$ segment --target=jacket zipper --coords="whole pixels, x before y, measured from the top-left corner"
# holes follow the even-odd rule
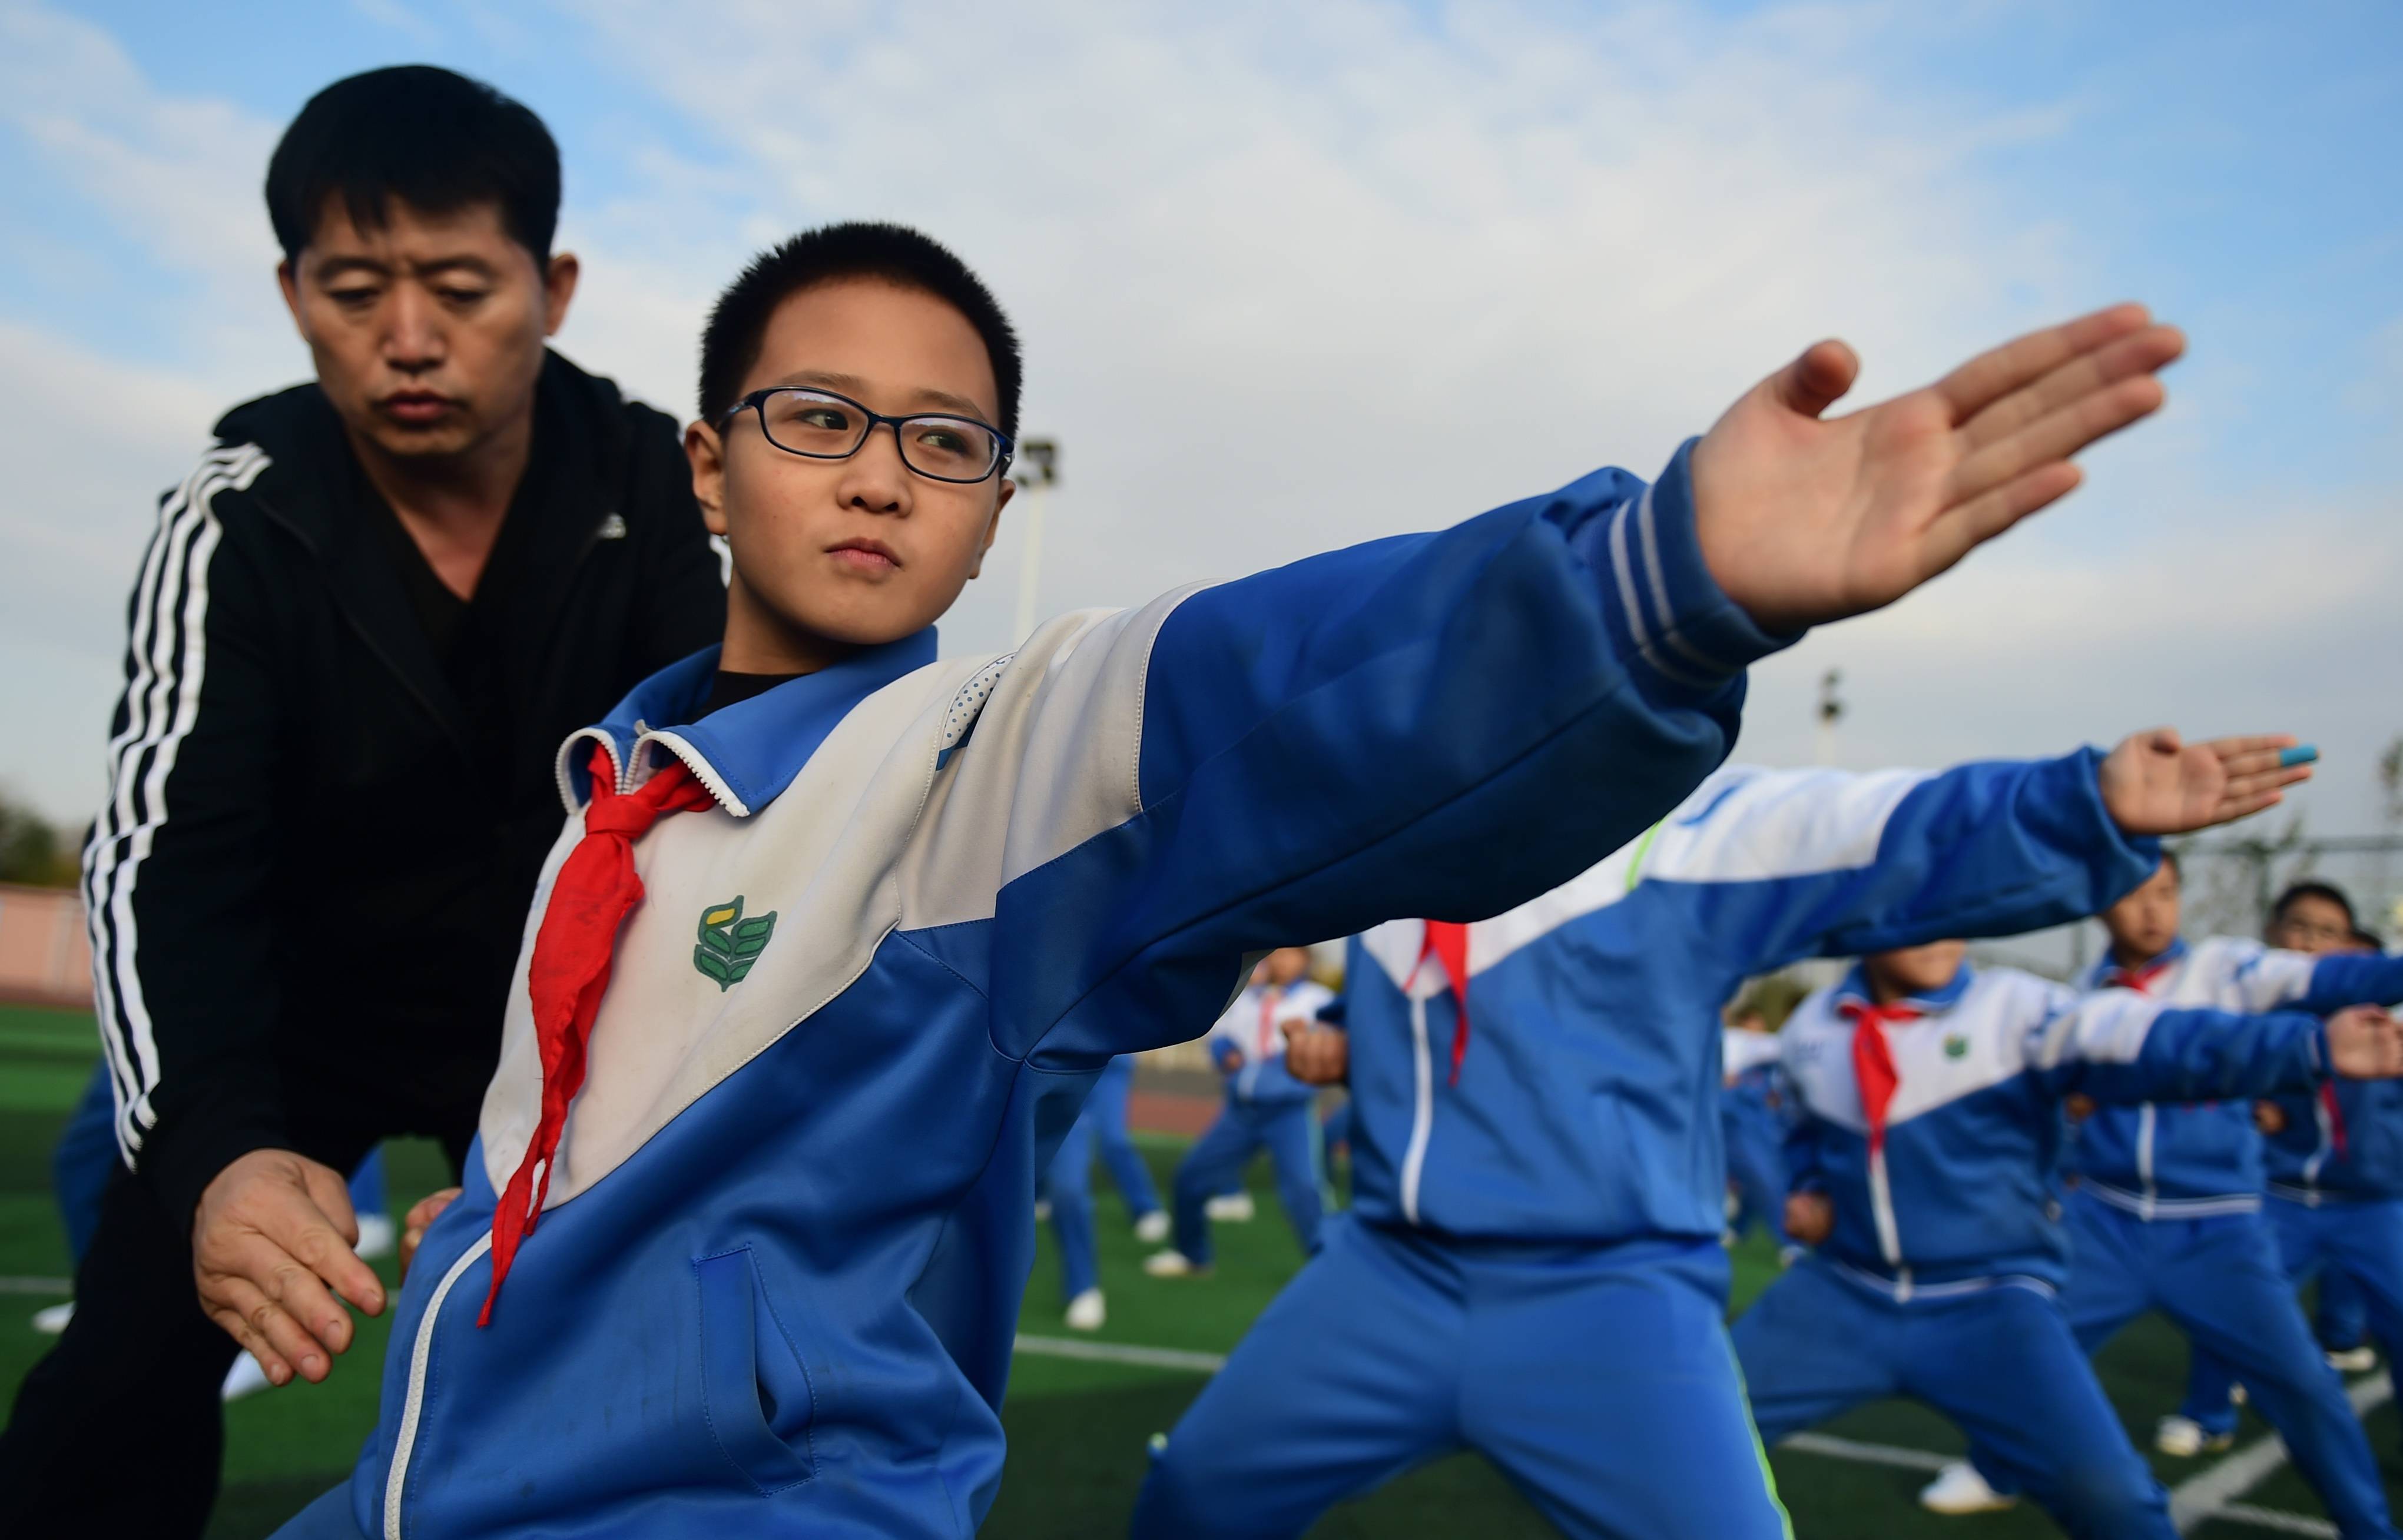
[[[489,1228],[450,1268],[439,1282],[422,1318],[411,1347],[407,1393],[387,1476],[383,1505],[383,1540],[403,1540],[402,1507],[405,1484],[424,1409],[424,1400],[434,1331],[448,1297],[462,1275],[490,1250],[492,1239]]]
[[[1432,1073],[1425,999],[1413,993],[1410,999],[1414,1087],[1413,1120],[1401,1172],[1401,1203],[1406,1222],[1415,1227],[1420,1223],[1418,1202],[1421,1179],[1431,1131],[1432,1114]]]
[[[2137,1170],[2141,1190],[2142,1218],[2149,1222],[2155,1217],[2157,1200],[2154,1163],[2157,1108],[2155,1103],[2146,1102],[2140,1105],[2137,1152]]]

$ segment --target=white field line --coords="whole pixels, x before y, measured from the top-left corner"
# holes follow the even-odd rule
[[[2286,1462],[2287,1452],[2281,1439],[2273,1434],[2242,1449],[2174,1489],[2171,1495],[2171,1518],[2180,1534],[2188,1533],[2207,1520],[2227,1518],[2229,1506]],[[2393,1382],[2386,1373],[2377,1373],[2354,1381],[2347,1387],[2346,1394],[2357,1414],[2364,1415],[2393,1397]]]
[[[1200,1352],[1100,1341],[1018,1334],[1014,1345],[1017,1353],[1072,1359],[1113,1363],[1208,1375],[1216,1373],[1226,1363],[1225,1355]]]
[[[2263,1508],[2245,1504],[2230,1503],[2211,1516],[2214,1522],[2245,1524],[2279,1533],[2325,1537],[2335,1540],[2341,1533],[2333,1522],[2299,1514]]]
[[[1854,1440],[1836,1436],[1806,1432],[1790,1436],[1774,1447],[1851,1462],[1935,1473],[1951,1463],[1951,1457],[1916,1450]]]
[[[2286,1460],[2283,1443],[2273,1435],[2245,1448],[2176,1487],[2171,1497],[2173,1519],[2182,1535],[2207,1522],[2243,1524],[2279,1533],[2316,1536],[2337,1536],[2337,1528],[2324,1519],[2242,1504],[2236,1499],[2273,1473]],[[1215,1353],[1112,1342],[1018,1334],[1014,1343],[1016,1353],[1209,1375],[1224,1367],[1225,1356]],[[1775,1447],[1832,1459],[1930,1473],[1938,1471],[1952,1458],[1934,1452],[1806,1432],[1788,1436]],[[2392,1382],[2382,1374],[2354,1382],[2347,1394],[2362,1416],[2392,1396]],[[0,1279],[0,1293],[9,1281]]]
[[[69,1297],[74,1290],[69,1279],[35,1276],[0,1276],[0,1296],[13,1295]]]

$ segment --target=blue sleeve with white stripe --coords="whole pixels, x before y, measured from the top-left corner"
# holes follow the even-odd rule
[[[2096,750],[2082,749],[2055,760],[1974,762],[1935,775],[1901,770],[1858,776],[1832,770],[1728,771],[1662,825],[1642,860],[1642,881],[1674,885],[1735,973],[1762,973],[1811,956],[1857,955],[1953,937],[2018,934],[2096,913],[2144,881],[2160,861],[2158,842],[2123,835],[2103,806]]]
[[[2388,1006],[2403,1003],[2403,957],[2362,954],[2338,954],[2318,958],[2310,972],[2308,991],[2292,1002],[2292,1009],[2323,1016],[2354,1005],[2371,1004]]]
[[[1161,622],[1144,673],[1136,819],[1094,841],[1113,853],[1076,853],[1085,879],[1044,883],[1039,921],[1053,937],[1089,918],[1103,952],[1083,959],[1091,978],[1212,978],[1242,953],[1414,915],[1466,921],[1501,911],[1562,883],[1641,831],[1720,762],[1737,732],[1745,665],[1787,642],[1759,631],[1710,578],[1692,526],[1687,446],[1655,487],[1611,469],[1438,534],[1395,538],[1332,553],[1192,594]],[[1072,1013],[1051,1043],[1072,1052],[1121,1051],[1181,1033],[1139,1000],[1132,1008]]]
[[[2030,1055],[2056,1096],[2077,1091],[2106,1103],[2226,1100],[2310,1089],[2328,1074],[2324,1029],[2317,1018],[2295,1012],[2243,1014],[2207,1008],[2170,1008],[2132,991],[2112,990],[2083,995],[2041,1026]]]

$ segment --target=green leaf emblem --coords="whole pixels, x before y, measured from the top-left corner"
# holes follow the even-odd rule
[[[1959,1061],[1968,1053],[1969,1044],[1965,1036],[1958,1034],[1947,1035],[1943,1042],[1944,1050],[1948,1058]]]
[[[740,895],[728,903],[709,905],[701,915],[692,960],[697,970],[725,991],[746,977],[772,935],[778,914],[772,912],[746,919],[743,914],[744,899]]]

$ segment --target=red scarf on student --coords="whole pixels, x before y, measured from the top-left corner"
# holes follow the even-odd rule
[[[1424,921],[1424,934],[1422,950],[1412,974],[1413,980],[1431,956],[1445,968],[1455,1006],[1456,1025],[1451,1051],[1449,1084],[1457,1086],[1471,1030],[1468,1004],[1467,927],[1465,923]]]
[[[587,1045],[610,978],[617,936],[645,891],[632,859],[632,845],[665,813],[709,809],[715,801],[682,761],[673,762],[631,794],[617,793],[614,764],[598,744],[590,760],[591,798],[586,810],[584,834],[559,870],[539,926],[529,967],[528,987],[543,1075],[536,1131],[494,1210],[491,1285],[477,1325],[486,1325],[521,1241],[534,1231],[545,1199],[568,1107],[585,1079]]]
[[[1922,1018],[1924,1011],[1904,1002],[1883,1006],[1864,1001],[1847,1000],[1840,1007],[1840,1014],[1855,1024],[1851,1052],[1868,1126],[1868,1149],[1873,1156],[1882,1151],[1890,1105],[1898,1087],[1899,1076],[1883,1029],[1887,1024],[1899,1024]]]

